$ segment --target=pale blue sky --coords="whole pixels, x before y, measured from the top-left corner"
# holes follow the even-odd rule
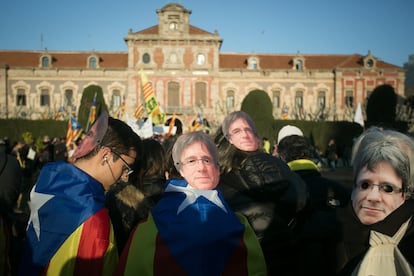
[[[220,52],[293,54],[299,52],[303,54],[367,54],[369,49],[379,59],[400,66],[407,62],[409,54],[414,54],[414,0],[255,0],[177,0],[176,2],[191,10],[190,24],[210,32],[217,30],[224,41]],[[154,0],[0,0],[0,50],[38,50],[45,48],[52,50],[85,51],[89,50],[104,51],[128,51],[123,39],[131,28],[134,32],[158,24],[156,10],[173,1]]]

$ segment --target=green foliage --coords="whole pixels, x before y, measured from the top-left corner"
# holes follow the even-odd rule
[[[46,134],[50,137],[65,137],[66,135],[68,121],[44,120],[35,120],[13,119],[0,119],[0,138],[8,137],[11,142],[23,141],[23,133],[31,133],[32,139],[36,139],[38,136],[43,138]]]
[[[249,114],[255,123],[258,130],[260,136],[269,138],[270,143],[272,141],[271,137],[275,130],[273,129],[272,124],[274,120],[272,113],[272,104],[270,99],[266,92],[261,90],[253,90],[245,97],[243,101],[241,106],[241,110]]]
[[[366,112],[367,116],[367,124],[370,126],[374,125],[381,126],[392,126],[396,119],[396,115],[397,95],[394,89],[391,85],[385,84],[376,87],[373,91],[368,100]]]
[[[255,121],[264,120],[269,122],[273,120],[272,109],[272,103],[268,95],[265,91],[259,90],[253,90],[245,97],[243,101],[241,106],[241,110],[242,110],[249,114]]]
[[[78,121],[84,129],[87,125],[88,120],[93,101],[96,92],[97,97],[96,102],[96,117],[98,117],[102,110],[104,110],[108,111],[108,108],[105,102],[103,95],[103,91],[101,87],[96,85],[91,85],[87,87],[86,87],[83,92],[79,109],[78,114]]]

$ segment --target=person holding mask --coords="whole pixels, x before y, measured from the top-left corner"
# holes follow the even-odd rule
[[[211,138],[203,132],[191,132],[179,136],[172,149],[172,155],[176,169],[184,179],[169,179],[162,197],[158,203],[151,211],[147,220],[139,224],[132,234],[121,257],[115,275],[267,275],[265,262],[258,242],[246,219],[242,216],[234,214],[222,198],[221,194],[216,188],[220,177],[217,148]]]
[[[254,122],[248,114],[242,111],[236,111],[226,115],[221,128],[216,132],[215,142],[219,149],[221,177],[218,189],[222,191],[224,198],[229,204],[233,211],[241,213],[246,216],[259,239],[268,267],[270,275],[294,275],[295,265],[294,235],[293,228],[295,227],[297,214],[305,206],[307,199],[306,185],[297,174],[291,171],[283,161],[276,157],[262,151],[260,147],[260,140]]]
[[[113,230],[107,210],[104,206],[105,192],[120,179],[127,181],[131,168],[140,154],[140,138],[122,121],[110,117],[103,111],[74,154],[75,160],[73,164],[62,161],[46,164],[42,169],[37,181],[30,194],[30,202],[31,214],[26,233],[26,242],[23,251],[19,274],[24,275],[111,275],[118,260],[118,255]]]
[[[367,130],[355,142],[352,154],[353,164],[353,173],[355,181],[351,198],[352,203],[338,217],[342,223],[342,238],[336,249],[336,275],[414,275],[414,227],[413,223],[414,205],[412,194],[414,183],[414,145],[413,138],[399,132],[391,130],[383,130],[374,127]]]

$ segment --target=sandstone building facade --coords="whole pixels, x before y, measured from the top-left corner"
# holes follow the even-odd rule
[[[402,68],[377,59],[372,53],[343,55],[275,54],[243,53],[221,53],[220,49],[223,42],[217,31],[208,32],[190,24],[191,11],[179,4],[171,3],[157,10],[158,24],[137,32],[129,31],[124,39],[128,48],[128,52],[113,52],[13,51],[0,51],[0,118],[24,117],[32,119],[52,118],[58,109],[68,114],[79,106],[84,88],[92,84],[102,87],[106,102],[112,114],[117,114],[124,102],[127,113],[133,114],[137,106],[142,105],[140,70],[144,70],[168,119],[174,112],[185,130],[200,112],[212,127],[219,125],[227,113],[240,109],[243,100],[251,91],[262,90],[267,93],[273,106],[274,118],[317,120],[352,120],[357,103],[364,104],[371,91],[378,85],[389,84],[393,86],[397,94],[403,97],[405,76]]]

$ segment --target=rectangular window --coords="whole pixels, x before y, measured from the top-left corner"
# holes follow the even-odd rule
[[[299,91],[300,92],[296,92],[295,101],[295,107],[298,108],[302,108],[303,106],[303,92]]]
[[[318,104],[319,109],[324,109],[325,107],[325,103],[326,105],[325,100],[326,100],[325,97],[325,92],[319,92],[317,102],[317,106]]]
[[[121,98],[120,91],[118,90],[113,90],[112,101],[112,106],[113,108],[117,108],[121,106]]]
[[[351,90],[347,91],[346,90],[345,101],[345,106],[352,108],[354,107],[354,102],[353,91],[349,91]]]
[[[40,101],[40,105],[43,106],[49,106],[50,102],[50,100],[49,91],[47,89],[43,89],[41,90]]]
[[[197,106],[201,106],[201,105],[205,106],[207,102],[207,87],[206,83],[202,82],[197,82],[195,85],[195,105]]]
[[[226,106],[227,110],[232,110],[234,107],[235,102],[234,104],[235,99],[234,92],[235,91],[231,90],[227,92],[226,102]]]
[[[26,97],[25,90],[23,89],[18,89],[17,94],[16,100],[17,106],[26,106]]]
[[[72,106],[73,100],[73,90],[69,89],[66,89],[65,91],[64,106]]]
[[[168,106],[172,108],[174,107],[178,108],[180,106],[180,102],[179,91],[180,87],[178,82],[169,82],[168,85]]]
[[[273,91],[273,108],[279,108],[280,106],[280,91]]]

